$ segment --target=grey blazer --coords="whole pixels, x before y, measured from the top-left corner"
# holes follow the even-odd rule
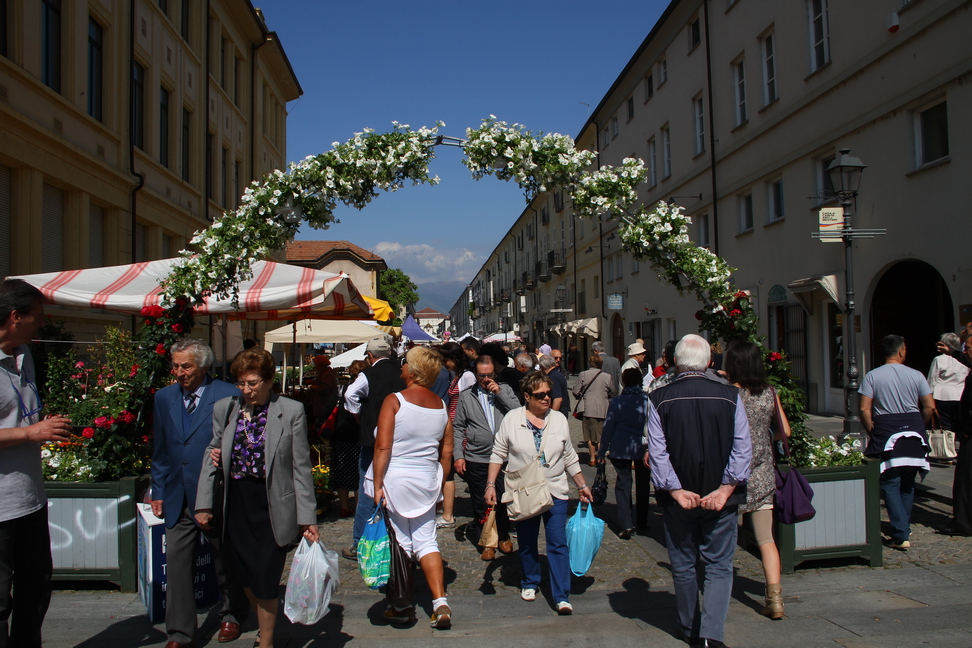
[[[602,370],[591,368],[581,373],[572,393],[580,401],[577,411],[590,418],[605,419],[607,415],[609,404],[609,400],[618,394],[611,375]],[[583,391],[589,383],[590,387]],[[583,397],[579,394],[583,393]]]
[[[460,392],[459,398],[453,423],[454,433],[454,460],[462,459],[476,463],[489,463],[495,435],[506,413],[521,406],[510,385],[499,383],[500,391],[494,398],[494,429],[490,430],[486,414],[479,400],[475,385]]]
[[[267,492],[272,529],[278,546],[285,547],[300,536],[300,525],[316,524],[316,505],[304,408],[302,403],[271,393],[265,438]],[[225,483],[230,481],[230,460],[241,401],[240,397],[229,397],[216,402],[213,412],[213,437],[207,449],[201,470],[195,508],[212,510],[216,469],[208,459],[212,448],[221,447],[221,462]],[[224,497],[223,508],[225,519],[226,505]]]

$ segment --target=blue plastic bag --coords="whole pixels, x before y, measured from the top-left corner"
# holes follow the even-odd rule
[[[567,523],[566,532],[570,566],[572,573],[576,576],[584,576],[590,567],[600,547],[603,537],[605,525],[604,521],[594,516],[593,511],[593,505],[580,503],[575,513]]]
[[[360,539],[357,548],[358,565],[365,584],[372,589],[377,589],[387,584],[390,574],[390,550],[389,537],[381,508],[378,507],[366,526]]]

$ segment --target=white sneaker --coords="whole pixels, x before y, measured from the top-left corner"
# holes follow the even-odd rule
[[[436,517],[436,528],[454,528],[456,523],[455,519],[451,520],[446,520],[442,515]]]
[[[571,615],[573,610],[572,606],[569,602],[565,601],[561,601],[556,604],[556,610],[559,615]]]
[[[525,588],[521,590],[521,599],[530,602],[535,601],[536,597],[536,590],[529,588]]]

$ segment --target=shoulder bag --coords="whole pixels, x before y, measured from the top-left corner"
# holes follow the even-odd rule
[[[815,515],[815,510],[812,504],[814,492],[805,478],[794,466],[790,465],[787,471],[781,471],[779,466],[775,466],[776,487],[777,491],[774,502],[774,511],[779,521],[785,524],[792,524],[812,519]],[[782,418],[782,414],[775,389],[772,389],[777,427],[781,432],[781,438],[784,454],[788,460],[791,456]]]
[[[928,432],[930,449],[929,458],[935,460],[952,462],[958,455],[955,446],[956,436],[954,431],[944,429],[938,412],[934,410],[932,418],[932,427]]]
[[[592,386],[594,382],[597,378],[603,371],[599,371],[599,373],[595,375],[591,382],[584,386],[580,394],[577,398],[577,402],[572,413],[575,418],[579,420],[583,420],[583,412],[579,412],[578,410],[588,389]]]
[[[537,516],[552,508],[553,500],[546,479],[545,469],[541,461],[547,437],[546,425],[542,436],[540,449],[532,460],[521,468],[515,471],[505,471],[504,475],[505,491],[502,497],[502,503],[506,504],[509,519],[515,521],[523,520]],[[529,444],[533,445],[532,437]]]

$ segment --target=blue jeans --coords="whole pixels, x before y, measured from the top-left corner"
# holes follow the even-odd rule
[[[910,520],[915,494],[915,483],[919,468],[912,466],[900,466],[887,469],[881,474],[880,481],[881,492],[888,513],[891,529],[891,540],[898,545],[910,538]]]
[[[551,592],[555,603],[569,600],[570,586],[570,568],[566,534],[568,500],[553,498],[554,507],[541,515],[516,522],[518,546],[523,577],[521,588],[538,589],[541,578],[538,543],[541,519],[544,524],[548,562],[550,570]]]
[[[677,503],[662,507],[666,538],[676,595],[679,620],[685,635],[722,641],[733,582],[732,562],[737,538],[737,505],[727,506],[719,512],[697,508],[685,511]],[[702,565],[704,579],[703,590],[704,604],[700,615],[697,563]]]
[[[373,461],[374,451],[373,447],[361,447],[359,459],[359,482],[353,529],[352,549],[356,548],[368,521],[373,515],[377,507],[373,499],[364,495],[363,488],[366,474]]]

